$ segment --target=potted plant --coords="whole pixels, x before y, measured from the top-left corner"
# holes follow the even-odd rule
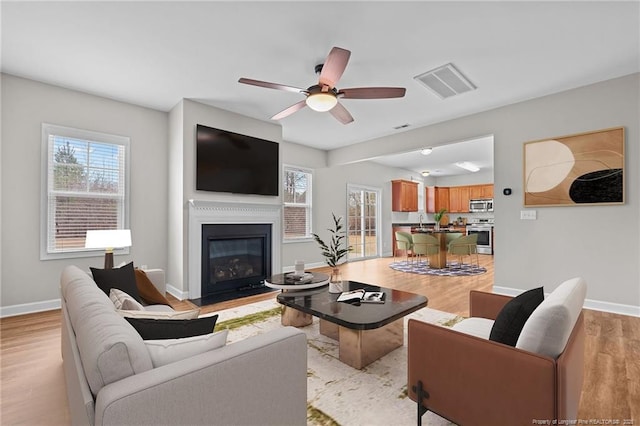
[[[332,235],[328,244],[321,239],[318,234],[313,233],[312,235],[320,247],[323,255],[328,266],[332,267],[332,271],[329,288],[330,292],[335,293],[342,292],[342,281],[340,271],[338,267],[340,260],[344,258],[351,249],[351,247],[342,247],[342,243],[345,236],[342,224],[342,217],[337,217],[333,212],[332,214],[334,225],[333,229],[329,228],[328,230]]]
[[[434,218],[435,222],[434,230],[439,230],[440,226],[440,222],[442,218],[447,211],[445,208],[442,208],[441,210],[434,214]]]

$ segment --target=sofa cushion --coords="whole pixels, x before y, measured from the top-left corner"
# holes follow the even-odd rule
[[[121,316],[131,318],[163,319],[194,319],[198,318],[200,311],[199,307],[188,311],[176,311],[172,310],[168,311],[148,310],[150,309],[140,310],[127,310],[121,309],[117,311]],[[166,305],[153,305],[157,307]]]
[[[170,339],[190,337],[201,335],[209,334],[213,332],[218,315],[194,319],[157,319],[135,318],[124,317],[136,330],[144,340],[165,339]]]
[[[143,301],[149,304],[159,304],[170,305],[168,301],[164,295],[160,293],[143,270],[139,269],[135,269],[135,274],[136,286],[140,296]]]
[[[109,293],[109,297],[113,304],[116,309],[137,310],[144,310],[144,306],[139,303],[132,297],[128,294],[123,291],[116,288],[111,288]]]
[[[131,325],[116,313],[112,302],[85,272],[74,266],[66,266],[61,276],[61,290],[73,329],[84,372],[92,393],[95,397],[103,386],[108,384],[153,368],[152,361],[141,337]]]
[[[463,320],[455,324],[452,328],[453,330],[485,339],[489,339],[489,336],[494,323],[494,321],[486,318],[472,317]]]
[[[175,339],[147,340],[144,341],[152,360],[154,367],[157,367],[174,362],[215,349],[225,346],[228,333],[228,329],[219,332],[203,335],[185,338]]]
[[[94,281],[103,292],[108,296],[111,288],[116,288],[125,292],[133,297],[137,302],[142,303],[137,287],[133,262],[131,262],[119,268],[107,269],[90,268]]]
[[[534,311],[524,326],[515,347],[525,350],[554,358],[558,357],[563,351],[583,306],[586,295],[586,282],[581,278],[574,278],[564,282],[551,293]]]
[[[539,287],[524,292],[507,302],[497,316],[490,333],[489,339],[494,341],[512,346],[516,346],[519,336],[526,322],[535,309],[544,299],[543,287]]]

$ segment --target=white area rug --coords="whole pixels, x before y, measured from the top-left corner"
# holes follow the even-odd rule
[[[427,308],[424,308],[405,317],[405,345],[397,349],[361,370],[357,370],[340,362],[338,358],[338,345],[336,341],[319,334],[318,318],[314,318],[313,325],[301,328],[307,335],[308,347],[308,386],[307,399],[309,404],[316,409],[322,411],[319,416],[313,416],[307,420],[309,425],[341,425],[345,426],[368,425],[415,425],[417,421],[416,414],[416,404],[406,396],[407,374],[406,321],[410,318],[416,318],[430,323],[441,324],[456,322],[456,315]],[[228,343],[281,327],[279,314],[263,320],[245,325],[229,331]],[[274,300],[260,302],[219,312],[218,324],[223,321],[273,309],[281,305]],[[441,426],[453,424],[430,412],[423,416],[423,424]],[[330,418],[323,417],[323,413]]]

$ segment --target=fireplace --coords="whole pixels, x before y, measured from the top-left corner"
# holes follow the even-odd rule
[[[187,284],[183,290],[182,295],[197,304],[202,300],[202,304],[209,303],[204,297],[202,285],[202,276],[208,276],[203,271],[203,238],[202,233],[205,225],[238,225],[242,227],[257,225],[267,225],[271,227],[270,244],[269,250],[272,262],[267,261],[265,268],[271,274],[281,273],[282,226],[281,213],[282,206],[278,204],[265,204],[204,200],[189,200],[188,206],[189,210],[188,237],[187,241],[188,253]],[[221,295],[231,295],[239,293],[233,290],[225,293],[219,293],[215,298],[220,299]]]
[[[201,298],[227,300],[255,293],[259,290],[264,288],[264,279],[271,275],[271,242],[272,228],[270,224],[204,224],[202,227]]]

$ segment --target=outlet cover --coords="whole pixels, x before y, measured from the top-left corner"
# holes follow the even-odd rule
[[[520,219],[523,220],[536,220],[537,218],[537,214],[536,210],[522,210],[521,212]]]

